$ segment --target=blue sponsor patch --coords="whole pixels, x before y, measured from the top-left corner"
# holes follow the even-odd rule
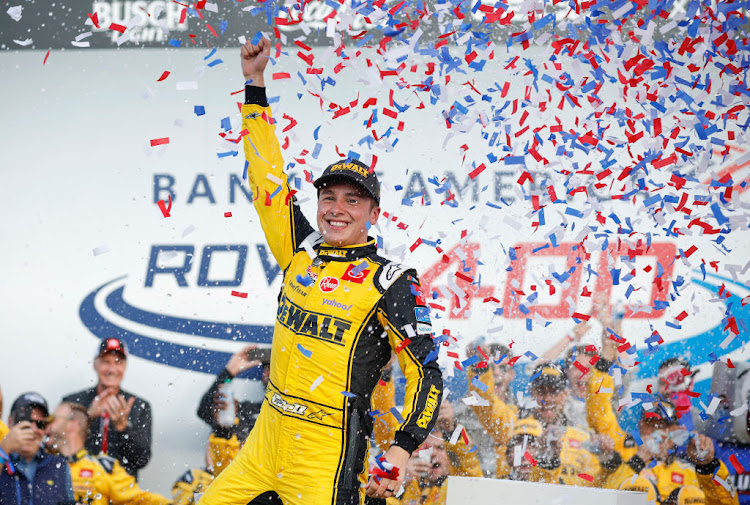
[[[422,323],[431,324],[430,313],[430,309],[427,307],[415,307],[414,312],[415,310],[415,315],[417,322]]]

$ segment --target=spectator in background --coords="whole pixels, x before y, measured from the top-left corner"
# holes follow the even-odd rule
[[[0,440],[1,440],[5,437],[8,432],[9,428],[7,426],[2,420],[0,417]],[[0,416],[1,418],[3,404],[3,400],[2,391],[0,387]]]
[[[262,404],[262,398],[259,402],[247,401],[239,401],[235,400],[237,421],[235,426],[229,428],[220,426],[217,421],[219,413],[227,407],[227,403],[221,391],[222,384],[231,381],[241,372],[262,365],[263,369],[261,380],[264,388],[268,385],[270,368],[270,359],[254,359],[253,355],[256,350],[260,351],[255,344],[250,344],[232,355],[225,368],[219,373],[211,386],[201,399],[197,413],[199,418],[211,426],[216,433],[218,429],[223,438],[230,438],[232,434],[236,434],[239,440],[244,441],[252,429],[259,414]]]
[[[128,504],[149,505],[167,505],[171,502],[162,496],[142,490],[131,475],[127,473],[117,460],[105,454],[95,456],[88,453],[84,446],[88,433],[89,420],[87,409],[79,404],[63,402],[55,410],[50,423],[47,427],[47,448],[65,457],[70,468],[75,498],[78,502],[90,505],[124,505]]]
[[[712,440],[704,435],[688,432],[673,419],[659,416],[657,412],[646,412],[640,420],[638,427],[643,443],[639,446],[636,454],[618,467],[605,481],[605,488],[618,489],[625,479],[632,479],[634,475],[647,478],[654,484],[657,494],[657,501],[664,502],[674,491],[683,486],[695,486],[705,493],[706,502],[710,505],[738,505],[738,495],[735,489],[727,483],[728,471],[725,465],[716,458]],[[675,448],[687,442],[686,461],[676,457]]]
[[[73,494],[70,471],[64,459],[48,453],[41,447],[49,417],[47,401],[39,393],[29,392],[16,399],[11,408],[9,419],[9,432],[0,442],[0,504],[9,504],[59,505],[63,503],[73,503]]]
[[[98,354],[94,360],[94,369],[97,375],[98,381],[96,386],[64,397],[62,401],[81,404],[87,408],[91,423],[85,447],[92,454],[106,453],[119,461],[128,473],[137,479],[138,471],[147,464],[151,456],[152,424],[152,416],[150,403],[120,388],[127,365],[128,352],[124,343],[115,337],[101,341]]]
[[[501,344],[493,343],[483,347],[475,345],[469,350],[468,355],[477,355],[474,350],[481,347],[483,352],[490,358],[473,367],[481,384],[484,384],[485,391],[480,391],[475,383],[470,384],[470,389],[477,392],[489,404],[485,405],[472,405],[472,409],[484,429],[489,436],[487,440],[493,442],[496,462],[495,476],[500,477],[507,475],[510,470],[506,462],[506,448],[509,437],[509,433],[518,412],[515,398],[512,393],[511,384],[516,376],[514,367],[510,363],[513,358],[513,353],[509,348]],[[479,440],[481,446],[484,440]]]
[[[510,432],[510,436],[506,450],[506,466],[509,470],[507,474],[499,476],[499,478],[521,481],[536,482],[546,482],[546,476],[539,464],[542,454],[542,437],[544,430],[540,422],[532,418],[518,419]]]

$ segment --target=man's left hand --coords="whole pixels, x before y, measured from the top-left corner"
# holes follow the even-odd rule
[[[714,459],[715,455],[713,440],[710,438],[702,434],[697,434],[690,442],[687,449],[687,456],[693,463],[697,465],[710,463]]]
[[[108,398],[105,408],[109,415],[112,424],[116,430],[122,432],[127,428],[128,419],[135,400],[135,396],[126,401],[123,395],[113,395]]]
[[[386,452],[384,456],[386,460],[396,468],[398,468],[398,476],[394,479],[380,478],[378,483],[375,478],[372,474],[364,490],[369,497],[383,499],[395,496],[399,491],[403,483],[407,464],[410,454],[403,448],[396,446],[391,446]]]

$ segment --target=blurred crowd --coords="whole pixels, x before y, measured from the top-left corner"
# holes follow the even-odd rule
[[[739,371],[718,360],[713,364],[712,402],[701,404],[693,390],[696,372],[685,357],[670,357],[659,364],[657,381],[635,398],[627,392],[628,372],[635,364],[622,335],[621,318],[602,306],[596,315],[603,330],[598,345],[581,345],[581,337],[591,330],[591,321],[579,324],[570,335],[555,344],[543,355],[521,366],[512,348],[480,339],[468,346],[466,360],[455,364],[465,372],[470,394],[460,399],[448,394],[440,406],[436,428],[408,462],[402,493],[386,501],[391,505],[445,504],[448,476],[489,477],[519,481],[647,492],[649,502],[665,505],[739,504],[725,460],[738,461],[732,452],[750,441],[750,434],[735,429],[737,415],[747,416],[747,400],[737,401],[733,394]],[[205,465],[187,470],[175,480],[170,498],[141,489],[136,479],[151,457],[151,407],[147,401],[120,388],[129,354],[123,341],[113,338],[102,341],[93,365],[98,379],[96,386],[66,396],[52,411],[42,395],[30,391],[13,400],[6,424],[0,421],[0,504],[190,504],[233,459],[256,421],[261,403],[233,397],[230,384],[239,373],[254,367],[263,367],[263,381],[267,384],[270,355],[251,345],[234,354],[199,401],[197,415],[213,429],[205,446]],[[372,397],[373,428],[371,458],[388,448],[401,419],[397,405],[397,379],[391,364],[387,367]]]

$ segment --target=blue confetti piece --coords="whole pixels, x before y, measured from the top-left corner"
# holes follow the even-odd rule
[[[306,275],[297,274],[296,278],[297,282],[301,285],[305,287],[311,286],[310,285],[314,282],[311,278]]]
[[[211,67],[213,67],[219,64],[220,64],[224,62],[220,59],[217,59],[212,61],[206,66]]]
[[[346,391],[341,391],[341,394],[348,398],[356,398],[357,396],[356,394]]]
[[[390,412],[394,417],[397,421],[400,424],[404,423],[404,419],[401,415],[396,407],[391,407]]]
[[[711,209],[719,225],[723,225],[723,224],[728,222],[730,220],[725,216],[723,215],[720,208],[718,202],[717,204],[716,202],[711,205]]]
[[[229,117],[226,117],[221,120],[221,128],[227,131],[231,130],[231,121]]]
[[[475,355],[465,360],[461,363],[464,368],[475,364],[479,362],[480,361],[479,357]]]
[[[228,152],[217,153],[218,158],[232,157],[236,157],[238,155],[238,151],[226,151]]]
[[[200,116],[205,115],[205,110],[204,106],[197,105],[195,106],[194,107],[194,113],[197,115],[195,116]]]
[[[172,38],[171,40],[170,38],[169,45],[170,45],[174,47],[180,47],[182,42],[176,39]]]
[[[362,261],[353,268],[351,272],[350,272],[352,276],[356,277],[357,276],[365,270],[369,265],[366,261]],[[369,222],[366,224],[370,224]]]
[[[314,131],[314,140],[316,140],[317,141],[319,137],[319,131],[322,125],[319,125]]]
[[[534,361],[538,359],[538,358],[535,354],[530,351],[528,351],[524,353],[524,356],[528,357],[531,361]]]
[[[251,44],[256,45],[258,45],[260,41],[261,41],[263,36],[261,32],[257,32],[251,40]]]
[[[528,331],[532,331],[532,321],[531,319],[527,319],[525,320],[526,324],[526,330]]]
[[[222,20],[220,23],[219,28],[221,33],[224,34],[226,30],[228,27],[228,21],[226,20]]]
[[[611,269],[610,272],[612,280],[612,284],[615,285],[619,285],[620,275],[620,269]]]
[[[319,155],[322,148],[322,144],[318,143],[316,143],[312,153],[312,157],[315,159],[317,159]]]
[[[313,352],[304,348],[302,345],[298,343],[297,346],[298,350],[306,357],[309,358],[312,356]]]
[[[581,218],[584,216],[583,212],[569,207],[566,207],[565,213],[566,215],[570,215],[574,217]]]
[[[507,165],[525,165],[524,156],[507,156],[504,160],[504,164]]]
[[[216,53],[217,49],[215,48],[213,48],[210,53],[206,56],[204,57],[204,61],[209,59]]]
[[[246,160],[244,166],[243,170],[243,174],[242,178],[243,180],[247,180],[247,173],[249,165],[249,162],[247,161]]]
[[[482,391],[482,392],[486,392],[488,390],[488,386],[476,377],[475,377],[471,380],[471,384],[476,388]]]

